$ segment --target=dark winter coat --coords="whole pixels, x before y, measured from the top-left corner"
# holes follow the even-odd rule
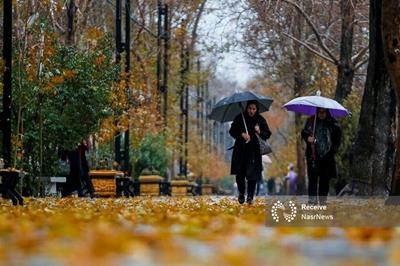
[[[245,143],[245,141],[241,135],[246,132],[241,113],[235,118],[231,126],[229,133],[235,140],[232,156],[231,167],[231,174],[235,175],[242,174],[245,170],[250,164],[252,168],[257,174],[249,176],[248,174],[247,179],[256,179],[263,169],[262,164],[262,157],[260,153],[260,149],[258,140],[255,134],[255,127],[257,123],[260,128],[260,137],[265,140],[269,138],[271,134],[267,123],[265,119],[258,113],[251,117],[246,113],[244,115],[246,122],[247,127],[251,140],[249,143]]]
[[[335,156],[339,148],[341,142],[342,132],[341,128],[339,124],[336,120],[331,117],[321,120],[317,118],[315,129],[316,144],[314,144],[315,150],[315,160],[313,157],[312,149],[312,145],[307,140],[308,136],[312,136],[314,123],[314,116],[307,120],[304,128],[302,131],[302,137],[307,144],[306,153],[307,164],[310,172],[310,167],[316,167],[325,173],[329,173],[329,178],[335,178],[337,175]]]

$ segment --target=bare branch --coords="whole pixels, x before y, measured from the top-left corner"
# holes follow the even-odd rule
[[[190,51],[192,51],[197,40],[197,31],[199,22],[201,17],[204,10],[204,7],[207,0],[203,0],[199,7],[198,11],[194,24],[192,32],[192,39],[190,45]]]
[[[304,47],[311,52],[325,60],[335,65],[337,65],[337,61],[330,58],[317,51],[311,47],[306,43],[305,43],[290,35],[286,33],[283,33],[283,35],[295,41]]]
[[[333,61],[336,65],[338,64],[338,60],[333,54],[330,50],[325,44],[322,39],[320,34],[317,29],[317,28],[311,20],[311,19],[306,13],[298,4],[293,2],[289,0],[281,0],[291,5],[297,9],[304,18],[309,26],[310,26],[317,39],[318,42],[323,50],[327,53],[331,60],[328,61],[332,62]],[[324,59],[326,58],[325,56]]]
[[[354,69],[355,71],[359,69],[360,68],[369,61],[369,58],[366,58],[366,59],[362,61],[355,65]]]
[[[353,75],[358,76],[366,77],[367,75],[367,73],[356,73]]]
[[[352,61],[354,65],[360,62],[360,61],[364,55],[365,55],[369,48],[367,45],[366,47],[362,48],[357,54],[352,57]]]

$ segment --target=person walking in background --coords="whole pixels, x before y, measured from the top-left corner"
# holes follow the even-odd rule
[[[62,190],[62,197],[67,197],[71,195],[74,191],[79,191],[81,187],[80,178],[80,173],[78,149],[74,149],[76,150],[68,151],[62,151],[63,155],[62,156],[63,160],[67,160],[69,164],[69,173],[66,178],[66,182]]]
[[[79,190],[78,191],[78,195],[82,197],[86,194],[85,192],[89,193],[90,197],[94,197],[94,195],[95,191],[93,186],[92,181],[89,175],[89,171],[90,171],[88,163],[86,156],[86,151],[90,150],[89,149],[89,145],[88,147],[87,141],[83,140],[78,146],[78,152],[80,167],[80,177],[81,185]]]
[[[333,118],[327,110],[323,108],[318,108],[316,116],[313,116],[308,119],[302,132],[302,137],[307,144],[306,152],[307,166],[309,181],[309,185],[308,189],[309,195],[309,204],[318,204],[318,200],[321,205],[326,204],[327,196],[329,192],[329,181],[337,176],[335,157],[334,157],[338,150],[341,142],[342,133],[341,128],[337,121]]]
[[[89,168],[88,163],[86,157],[86,152],[88,148],[86,141],[82,141],[81,143],[77,145],[76,149],[72,151],[66,152],[66,157],[69,161],[70,169],[66,184],[63,189],[62,194],[63,197],[70,196],[74,191],[78,191],[78,196],[82,197],[86,195],[85,190],[86,190],[92,198],[94,195],[94,188],[91,180],[89,176]]]
[[[283,195],[284,193],[284,185],[281,177],[279,176],[277,176],[274,181],[275,185],[275,195]]]
[[[265,193],[264,184],[264,182],[263,178],[260,178],[256,183],[256,191],[255,195],[257,196],[266,194]]]
[[[274,195],[275,193],[275,177],[271,176],[268,180],[267,182],[268,194],[269,195]]]
[[[259,142],[256,135],[257,134],[263,139],[265,140],[269,138],[271,134],[267,122],[259,113],[258,101],[248,101],[245,112],[236,116],[231,126],[229,133],[235,139],[235,143],[233,147],[231,166],[231,174],[236,175],[236,181],[239,193],[238,198],[239,203],[242,204],[245,202],[246,186],[246,179],[247,181],[247,203],[252,204],[256,186],[256,182],[262,178],[261,173],[263,169],[262,164],[262,157],[260,151]]]
[[[297,175],[295,171],[294,172],[294,167],[293,163],[290,163],[288,167],[289,172],[288,173],[286,177],[287,183],[287,193],[290,195],[296,195],[297,187],[297,183],[296,185],[297,179]]]

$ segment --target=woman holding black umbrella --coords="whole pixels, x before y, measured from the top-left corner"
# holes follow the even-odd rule
[[[257,181],[262,178],[261,173],[263,169],[262,164],[262,160],[259,143],[256,134],[260,137],[265,140],[269,138],[271,134],[267,122],[259,113],[259,103],[256,101],[248,101],[245,112],[238,115],[234,119],[229,132],[231,136],[236,140],[233,149],[231,168],[231,174],[236,175],[236,182],[238,187],[239,195],[238,200],[240,204],[243,204],[245,200],[246,186],[246,179],[247,181],[247,203],[252,204]]]

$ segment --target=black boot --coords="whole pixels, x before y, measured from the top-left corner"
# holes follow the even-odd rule
[[[327,196],[319,196],[319,205],[323,205],[326,206],[327,204]]]
[[[255,180],[248,180],[247,185],[248,183],[247,192],[247,202],[249,205],[253,204],[253,200],[256,186],[257,181]]]
[[[246,199],[247,204],[252,205],[253,203],[253,197],[247,197],[247,201]]]
[[[245,198],[244,194],[239,194],[238,198],[238,202],[241,204],[243,204],[245,202]]]
[[[317,205],[318,203],[317,197],[315,196],[309,196],[308,203],[310,205]]]

